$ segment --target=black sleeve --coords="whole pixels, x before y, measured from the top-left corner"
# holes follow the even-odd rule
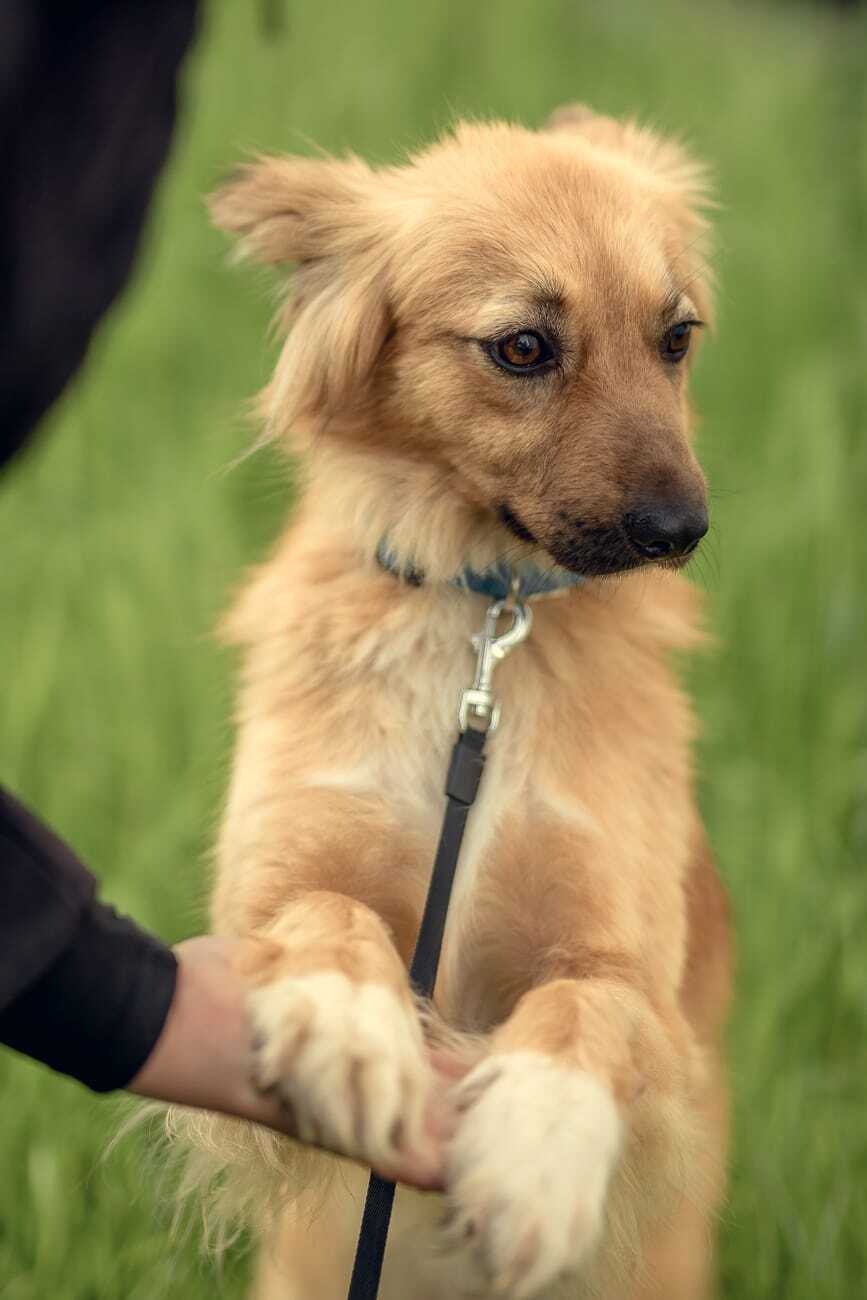
[[[151,197],[171,142],[177,107],[177,85],[183,58],[195,35],[199,0],[99,0],[65,4],[52,0],[1,0],[0,13],[0,300],[4,306],[0,335],[0,465],[22,445],[82,362],[93,329],[128,279]]]
[[[5,0],[0,6],[0,296],[4,308],[0,337],[0,464],[19,448],[80,363],[94,327],[129,275],[152,192],[168,150],[176,116],[176,89],[180,65],[195,33],[199,0],[102,0],[86,5],[58,5],[55,0]],[[0,790],[0,1040],[101,1091],[125,1085],[148,1056],[162,1027],[173,993],[176,969],[172,952],[96,900],[94,880],[70,850]]]
[[[0,789],[0,1041],[101,1092],[126,1086],[148,1058],[163,1027],[174,992],[177,962],[170,948],[96,900],[94,878],[67,847],[9,794]]]

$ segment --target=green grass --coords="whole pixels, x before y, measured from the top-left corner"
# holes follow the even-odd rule
[[[250,438],[241,411],[269,367],[267,280],[224,269],[224,242],[208,228],[200,197],[226,167],[252,148],[351,150],[389,160],[463,113],[508,115],[535,123],[559,102],[579,98],[683,132],[716,167],[721,198],[719,338],[704,351],[697,377],[702,453],[714,487],[714,534],[698,578],[706,588],[720,649],[691,671],[705,728],[699,759],[704,809],[739,920],[740,986],[730,1038],[736,1116],[732,1187],[721,1236],[722,1295],[740,1300],[846,1300],[862,1293],[867,1269],[867,695],[864,688],[867,450],[867,294],[867,104],[864,25],[798,5],[525,3],[411,5],[375,0],[363,6],[284,3],[285,30],[263,34],[259,6],[214,6],[186,75],[182,126],[131,288],[99,334],[83,376],[46,424],[38,447],[11,470],[0,490],[0,750],[3,778],[67,836],[102,877],[105,896],[171,941],[202,928],[207,853],[227,772],[232,668],[209,634],[240,575],[273,534],[290,498],[287,471],[265,455],[226,470]],[[241,1296],[246,1261],[232,1256],[219,1276],[191,1245],[169,1246],[166,1208],[135,1138],[101,1163],[117,1109],[31,1064],[0,1053],[0,1300],[188,1300]]]

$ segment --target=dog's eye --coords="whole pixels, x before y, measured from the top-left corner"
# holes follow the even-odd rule
[[[533,331],[522,331],[494,341],[489,348],[492,359],[503,368],[515,373],[537,370],[553,358],[553,349],[544,337]]]
[[[664,359],[673,362],[680,362],[686,355],[690,346],[691,333],[693,326],[700,325],[700,321],[687,320],[676,325],[669,329],[663,337],[660,346],[660,352]]]

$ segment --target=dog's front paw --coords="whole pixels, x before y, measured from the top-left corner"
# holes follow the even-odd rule
[[[535,1052],[493,1054],[474,1069],[456,1090],[456,1105],[463,1115],[448,1157],[447,1188],[451,1203],[448,1231],[451,1246],[470,1249],[493,1292],[517,1298],[533,1296],[563,1273],[579,1269],[591,1255],[602,1228],[608,1184],[619,1153],[622,1125],[613,1097],[602,1084],[585,1072],[559,1065]]]
[[[432,1078],[424,1053],[422,1032],[409,997],[404,1001],[387,985],[371,982],[354,983],[339,971],[282,977],[260,987],[251,994],[250,1007],[255,1036],[254,1080],[262,1091],[273,1091],[288,1111],[299,1137],[366,1161],[381,1170],[395,1167],[404,1153],[421,1153],[426,1150],[425,1111]]]

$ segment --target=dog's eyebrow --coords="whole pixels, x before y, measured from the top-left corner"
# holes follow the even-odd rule
[[[670,290],[663,301],[660,314],[665,321],[676,313],[682,297],[682,293],[680,289],[675,287]]]
[[[682,314],[684,309],[691,311],[695,310],[686,292],[682,289],[675,287],[670,290],[663,301],[660,313],[662,321],[666,323],[675,317]]]
[[[496,300],[486,304],[467,337],[478,338],[480,331],[486,336],[512,328],[531,324],[534,319],[542,326],[557,329],[557,318],[564,312],[566,304],[565,290],[554,280],[540,278],[527,282]]]
[[[541,310],[556,311],[563,311],[565,304],[566,296],[564,287],[556,281],[547,279],[541,279],[530,284],[530,290],[535,306]]]

